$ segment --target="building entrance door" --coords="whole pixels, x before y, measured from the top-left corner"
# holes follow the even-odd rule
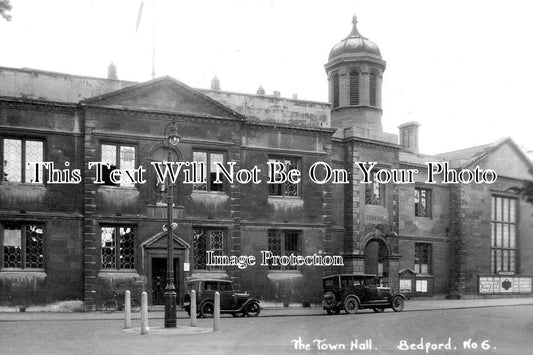
[[[369,241],[365,248],[365,273],[374,274],[380,276],[387,276],[385,270],[385,266],[387,255],[387,249],[384,243],[379,240],[374,239]]]
[[[164,294],[166,285],[167,265],[167,258],[154,257],[150,260],[152,260],[151,270],[152,270],[151,280],[152,288],[152,305],[164,305]],[[180,295],[181,294],[178,279],[179,281],[179,258],[174,258],[174,285],[175,285],[178,303],[181,298]]]

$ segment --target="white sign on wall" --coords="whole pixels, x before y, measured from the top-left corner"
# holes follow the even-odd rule
[[[400,279],[400,292],[405,293],[411,293],[412,291],[412,283],[411,279]]]
[[[527,277],[495,275],[496,276],[479,276],[478,290],[479,294],[507,294],[528,293],[532,293],[532,277]]]
[[[416,280],[416,292],[427,293],[427,280]]]

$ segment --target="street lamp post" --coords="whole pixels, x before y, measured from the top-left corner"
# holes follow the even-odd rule
[[[167,197],[166,201],[167,205],[167,222],[166,226],[167,236],[167,277],[164,295],[165,308],[164,323],[165,328],[176,328],[176,289],[174,283],[173,243],[173,230],[177,228],[177,224],[173,222],[173,206],[174,202],[173,193],[173,185],[172,181],[167,181]],[[179,142],[180,138],[177,132],[177,128],[174,121],[166,126],[164,133],[166,137],[166,141],[168,149],[168,156],[167,161],[172,162],[172,151],[170,145],[176,146]],[[170,134],[166,136],[168,127],[171,127]]]

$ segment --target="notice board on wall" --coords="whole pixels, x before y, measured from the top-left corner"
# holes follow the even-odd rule
[[[527,294],[532,292],[532,278],[528,276],[500,275],[482,276],[480,274],[478,281],[478,290],[479,294]]]

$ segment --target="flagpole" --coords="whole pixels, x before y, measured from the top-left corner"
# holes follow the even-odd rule
[[[156,34],[155,36],[156,31],[155,16],[156,5],[155,0],[153,0],[152,22],[152,74],[151,72],[152,79],[154,79],[156,75],[155,70],[155,55],[156,57],[155,48],[155,42]]]

